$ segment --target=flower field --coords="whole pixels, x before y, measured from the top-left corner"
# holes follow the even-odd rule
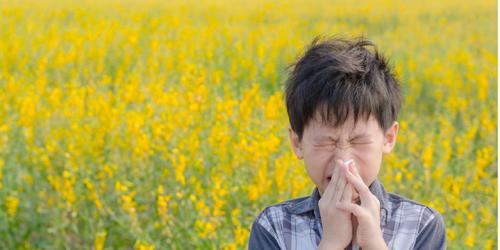
[[[378,49],[389,58],[401,80],[404,98],[399,120],[400,128],[396,149],[384,159],[379,178],[389,192],[395,192],[433,207],[443,214],[447,229],[448,249],[497,249],[497,6],[495,1],[370,1],[228,1],[112,1],[0,1],[0,158],[0,249],[246,249],[252,221],[265,207],[289,199],[310,195],[314,187],[302,163],[294,155],[288,139],[288,123],[283,94],[286,68],[317,35],[365,36],[378,45]]]

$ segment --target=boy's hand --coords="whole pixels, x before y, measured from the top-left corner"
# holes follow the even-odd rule
[[[358,245],[363,249],[388,249],[383,238],[380,226],[380,201],[370,192],[369,188],[365,185],[356,168],[352,163],[347,168],[346,175],[348,183],[352,184],[355,190],[360,194],[361,206],[350,201],[352,200],[346,200],[336,203],[337,207],[338,208],[346,212],[354,214],[356,217],[358,222],[355,239]]]
[[[351,213],[348,211],[344,211],[336,207],[337,202],[345,200],[351,202],[352,190],[351,185],[346,183],[346,178],[347,166],[340,162],[339,165],[335,168],[330,181],[321,198],[318,203],[321,216],[322,226],[323,227],[322,238],[318,249],[343,249],[352,241],[352,232]]]

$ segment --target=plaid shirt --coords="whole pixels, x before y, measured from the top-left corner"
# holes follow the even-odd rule
[[[299,249],[304,250],[317,248],[322,237],[322,226],[318,203],[320,196],[317,186],[311,196],[298,198],[282,202],[265,208],[257,217],[253,223],[247,249]],[[384,186],[376,179],[370,186],[370,191],[379,199],[381,208],[380,219],[380,226],[385,242],[390,249],[445,249],[445,225],[442,217],[436,210],[393,193],[386,192]],[[351,243],[346,249],[360,249],[355,243]]]

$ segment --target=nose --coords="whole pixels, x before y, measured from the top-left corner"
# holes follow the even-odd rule
[[[338,168],[339,167],[344,165],[344,163],[345,163],[350,159],[346,158],[335,158],[334,165],[334,166]]]
[[[352,159],[352,156],[349,150],[348,151],[349,147],[336,147],[336,148],[333,154],[332,155],[335,160],[336,164],[340,164],[348,160]],[[337,161],[341,160],[340,161],[340,162]]]

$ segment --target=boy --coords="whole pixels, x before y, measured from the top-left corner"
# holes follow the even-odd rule
[[[304,160],[308,175],[316,185],[310,197],[301,197],[270,206],[263,210],[253,222],[249,243],[249,249],[426,249],[445,249],[445,225],[441,215],[435,210],[399,195],[387,192],[377,178],[382,161],[382,155],[390,153],[395,145],[398,128],[397,116],[401,105],[401,90],[397,79],[391,71],[385,58],[379,54],[374,44],[362,38],[353,41],[339,38],[332,38],[322,41],[316,37],[305,53],[295,64],[286,84],[286,104],[290,122],[289,135],[292,147],[297,157]],[[374,52],[369,51],[368,47],[374,47]]]

